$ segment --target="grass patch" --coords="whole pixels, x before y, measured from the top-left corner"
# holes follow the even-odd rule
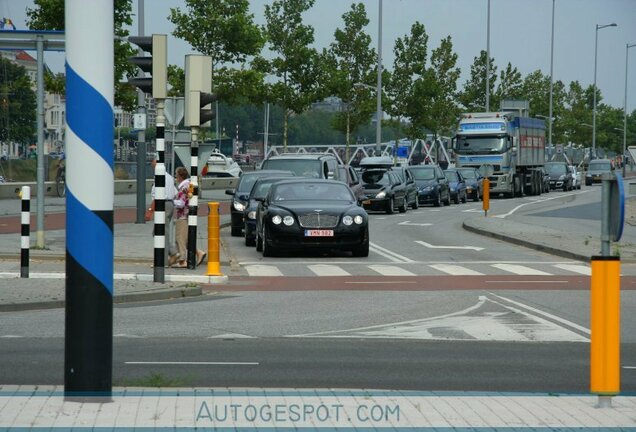
[[[168,377],[158,373],[153,373],[148,376],[134,379],[124,379],[121,384],[116,384],[116,386],[133,387],[190,387],[193,381],[192,378],[178,377]]]

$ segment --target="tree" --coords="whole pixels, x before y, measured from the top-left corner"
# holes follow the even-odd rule
[[[429,78],[425,77],[426,68],[428,35],[423,24],[417,22],[412,25],[410,34],[396,40],[394,50],[395,58],[391,77],[386,86],[390,102],[386,109],[388,113],[397,118],[398,124],[401,118],[408,120],[407,135],[412,138],[416,138],[423,133],[426,121],[426,112],[430,109],[434,95],[435,89],[431,87]]]
[[[570,83],[566,96],[565,103],[565,108],[562,115],[562,125],[565,137],[570,141],[580,144],[591,145],[591,129],[584,124],[591,125],[592,121],[592,115],[590,107],[587,102],[586,92],[577,80]]]
[[[122,81],[124,76],[132,76],[136,74],[136,67],[128,62],[128,58],[135,55],[136,51],[127,41],[116,38],[114,42],[114,59],[115,69],[114,73],[115,93],[115,104],[129,111],[133,110],[136,104],[136,94],[133,87]],[[27,25],[31,30],[65,30],[64,0],[34,0],[34,8],[26,8],[28,18]],[[114,35],[120,38],[126,38],[129,34],[126,27],[132,25],[131,11],[132,7],[132,0],[114,0]],[[64,75],[59,75],[45,77],[47,89],[54,93],[64,92]]]
[[[431,59],[431,65],[426,76],[428,85],[433,89],[433,93],[430,108],[426,113],[425,126],[434,133],[437,134],[444,130],[449,131],[454,127],[460,110],[456,103],[457,84],[460,74],[460,69],[456,66],[458,57],[453,51],[452,38],[449,36],[442,40],[439,47],[432,52]]]
[[[185,0],[187,12],[183,12],[180,8],[171,8],[168,19],[176,26],[173,35],[187,42],[197,51],[212,58],[212,79],[213,89],[221,100],[239,102],[243,97],[256,98],[262,93],[259,88],[262,84],[262,76],[255,71],[251,70],[228,68],[227,64],[234,63],[243,64],[251,57],[257,56],[261,51],[265,42],[265,37],[261,28],[254,23],[254,16],[249,13],[249,0]]]
[[[523,94],[523,82],[521,74],[516,67],[513,67],[510,62],[507,65],[506,69],[501,71],[499,83],[490,103],[492,107],[499,107],[503,99],[521,99]]]
[[[474,58],[474,62],[471,66],[471,74],[470,79],[464,84],[464,89],[459,96],[459,102],[464,106],[466,111],[481,111],[485,110],[486,102],[486,51],[482,50],[479,56]],[[494,94],[495,84],[497,77],[497,68],[494,64],[494,58],[489,58],[489,81],[490,95]],[[494,107],[491,102],[489,109],[497,111],[498,107]]]
[[[530,109],[530,116],[534,118],[537,114],[547,116],[549,112],[549,103],[550,81],[549,76],[543,74],[540,70],[536,70],[525,77],[523,84],[523,95],[525,99],[529,101]]]
[[[36,109],[36,96],[31,87],[31,81],[24,68],[13,63],[7,59],[0,57],[0,141],[26,143],[32,142],[35,133]]]
[[[167,72],[168,88],[169,86],[168,96],[173,97],[183,97],[185,93],[185,70],[175,65],[168,65]]]
[[[349,160],[349,148],[351,131],[368,121],[375,108],[369,90],[355,85],[371,85],[373,78],[373,67],[377,57],[375,52],[371,47],[371,37],[363,31],[369,23],[364,5],[361,3],[351,5],[351,10],[342,16],[345,25],[344,29],[337,28],[334,34],[335,41],[331,45],[326,57],[330,66],[330,77],[331,93],[340,98],[345,109],[335,116],[333,126],[345,135],[346,153],[345,159]]]
[[[287,147],[288,123],[289,114],[299,114],[303,112],[314,102],[321,99],[326,93],[326,88],[319,83],[325,82],[322,57],[310,46],[314,41],[314,31],[311,26],[303,24],[302,13],[308,10],[314,4],[314,0],[274,0],[272,4],[265,7],[265,14],[270,50],[278,56],[267,62],[262,63],[270,74],[276,77],[278,81],[270,85],[268,91],[268,100],[277,104],[283,108],[283,147]]]

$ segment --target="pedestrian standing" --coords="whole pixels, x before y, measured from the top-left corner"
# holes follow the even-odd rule
[[[174,200],[175,216],[175,232],[177,252],[179,256],[177,262],[173,267],[178,268],[187,268],[188,221],[189,205],[188,202],[191,196],[189,175],[186,167],[178,167],[175,172],[176,182],[177,182],[176,195]],[[204,260],[207,254],[203,251],[197,248],[196,252],[197,262],[199,266]]]
[[[176,245],[175,232],[174,209],[174,200],[177,194],[177,190],[175,184],[175,179],[167,170],[165,173],[165,208],[166,224],[167,228],[166,233],[166,249],[168,252],[167,266],[169,267],[176,263],[179,257]],[[145,214],[145,220],[150,221],[154,219],[155,203],[155,185],[153,184],[151,191],[151,196],[152,200],[150,205]],[[157,161],[156,156],[150,163],[154,173]]]

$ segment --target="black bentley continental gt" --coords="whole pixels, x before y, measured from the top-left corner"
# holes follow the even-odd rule
[[[369,253],[369,241],[368,216],[364,209],[359,206],[356,199],[348,186],[341,182],[332,180],[298,179],[279,181],[272,185],[266,198],[258,198],[259,204],[256,216],[256,248],[266,257],[273,256],[282,250],[306,250],[313,249],[349,251],[356,257],[367,257]]]

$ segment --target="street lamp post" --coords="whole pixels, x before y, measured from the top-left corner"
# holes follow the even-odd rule
[[[596,98],[597,90],[597,58],[598,36],[598,30],[608,27],[615,27],[618,25],[615,23],[604,25],[600,25],[596,24],[595,41],[594,69],[593,102],[593,112],[592,135],[592,153],[591,158],[594,158],[596,153],[596,119],[597,97]]]
[[[382,110],[381,95],[382,97],[382,8],[382,0],[379,0],[379,16],[378,39],[378,47],[377,70],[377,109],[376,140],[376,152],[379,156],[381,152],[381,132]]]
[[[623,147],[622,156],[624,161],[626,151],[627,133],[627,95],[628,73],[628,57],[629,49],[636,46],[636,44],[632,44],[626,43],[626,58],[625,65],[626,63],[625,74],[625,83],[624,106],[624,114],[623,137]],[[624,178],[626,171],[625,164],[623,161],[622,172]]]
[[[554,29],[555,7],[555,0],[552,0],[552,19],[551,42],[551,49],[550,72],[550,84],[549,107],[549,116],[550,120],[549,125],[549,135],[548,139],[550,146],[552,143],[552,131],[553,109],[553,70],[554,48]]]

